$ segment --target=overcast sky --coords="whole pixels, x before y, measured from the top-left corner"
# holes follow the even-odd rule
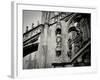
[[[32,27],[32,23],[34,23],[34,26],[37,26],[38,20],[40,24],[41,23],[41,19],[42,13],[41,11],[27,10],[24,10],[23,13],[23,29],[24,33],[26,30],[26,26],[29,26],[29,29],[33,28]]]

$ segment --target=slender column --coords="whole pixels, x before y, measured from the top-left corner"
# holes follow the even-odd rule
[[[44,68],[48,67],[47,66],[47,50],[48,48],[47,47],[48,43],[47,45],[48,35],[48,27],[49,27],[47,23],[45,23],[44,26],[43,39],[43,50],[44,62]]]

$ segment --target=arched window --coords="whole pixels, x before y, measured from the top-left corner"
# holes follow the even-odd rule
[[[56,35],[59,34],[61,34],[61,28],[57,28],[56,31]]]

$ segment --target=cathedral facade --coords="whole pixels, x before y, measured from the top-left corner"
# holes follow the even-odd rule
[[[64,12],[46,11],[41,11],[42,16],[41,17],[41,23],[38,22],[38,25],[34,27],[31,28],[33,29],[28,30],[28,26],[24,28],[26,28],[26,32],[24,33],[23,34],[23,69],[30,69],[47,68],[64,67],[69,67],[90,66],[91,64],[91,14],[85,13]],[[33,24],[32,25],[33,27]]]

